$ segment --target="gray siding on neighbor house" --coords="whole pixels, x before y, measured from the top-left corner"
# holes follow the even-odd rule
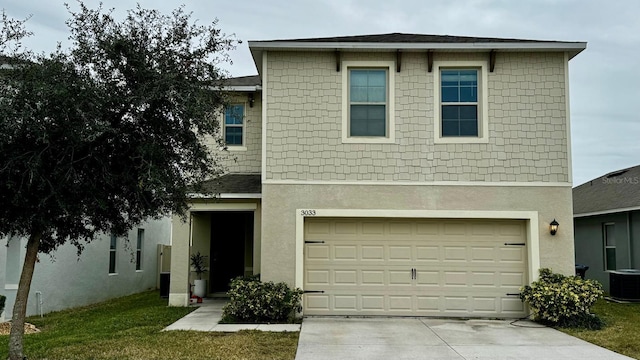
[[[574,218],[575,236],[575,245],[576,263],[590,266],[586,274],[586,278],[597,280],[602,283],[606,291],[609,292],[609,273],[605,270],[603,225],[607,223],[613,223],[616,248],[616,269],[622,269],[637,268],[640,264],[640,211],[633,211]]]
[[[147,222],[129,232],[128,241],[123,238],[118,239],[116,263],[116,274],[109,274],[110,235],[103,235],[87,245],[79,258],[76,248],[69,244],[62,246],[50,256],[41,253],[35,268],[27,308],[27,315],[31,315],[91,304],[112,298],[132,294],[156,287],[158,272],[158,244],[170,245],[170,220],[166,217],[161,219]],[[10,320],[15,299],[16,290],[24,258],[26,240],[15,238],[7,247],[7,239],[0,239],[0,293],[7,296],[5,311],[5,318]],[[141,271],[136,269],[135,256],[138,228],[145,229]]]

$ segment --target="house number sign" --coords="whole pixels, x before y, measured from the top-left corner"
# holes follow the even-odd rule
[[[316,210],[300,210],[300,214],[303,216],[315,216],[316,214]]]

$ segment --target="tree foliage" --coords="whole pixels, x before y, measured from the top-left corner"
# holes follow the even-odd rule
[[[4,15],[0,49],[4,63],[0,71],[0,236],[28,237],[26,256],[14,307],[14,329],[24,323],[24,313],[37,253],[51,253],[64,243],[72,243],[81,252],[85,244],[104,231],[123,235],[134,226],[149,218],[157,218],[169,213],[183,214],[187,208],[187,192],[199,183],[222,172],[219,162],[203,141],[206,135],[218,138],[217,112],[224,106],[225,98],[220,89],[225,73],[218,68],[221,63],[229,60],[227,52],[236,45],[235,39],[222,33],[215,23],[200,26],[182,6],[168,15],[138,7],[128,12],[125,20],[117,21],[112,10],[90,9],[80,2],[78,12],[67,6],[71,16],[67,23],[71,33],[72,47],[67,50],[59,48],[51,54],[34,55],[28,51],[18,52],[17,41],[29,34],[24,27],[24,21],[15,21]],[[10,358],[22,358],[22,336],[17,330],[10,338]]]
[[[105,231],[123,234],[132,226],[148,218],[172,212],[181,213],[185,210],[187,188],[220,171],[218,163],[202,141],[203,135],[215,134],[218,126],[214,112],[224,101],[223,94],[216,90],[224,76],[215,64],[226,59],[225,51],[235,42],[213,26],[195,25],[181,7],[169,16],[140,8],[130,12],[123,22],[116,21],[110,12],[90,9],[80,3],[80,12],[71,12],[72,17],[67,23],[71,31],[72,49],[67,53],[60,50],[51,55],[37,57],[30,62],[13,65],[11,69],[3,71],[0,99],[0,214],[0,234],[28,236],[37,232],[42,234],[40,251],[47,253],[69,240],[81,250],[82,243]]]

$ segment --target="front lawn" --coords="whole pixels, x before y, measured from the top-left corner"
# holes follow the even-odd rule
[[[86,307],[46,314],[44,318],[32,317],[27,320],[43,331],[37,334],[25,335],[25,355],[30,359],[218,359],[294,359],[298,340],[298,333],[273,333],[254,331],[245,331],[237,333],[209,333],[189,331],[177,331],[161,332],[162,329],[195,309],[193,308],[168,308],[166,299],[161,299],[157,291],[151,291],[116,299]],[[0,359],[6,358],[8,351],[8,336],[0,336]]]
[[[591,310],[603,319],[606,325],[602,330],[594,331],[588,330],[558,329],[566,333],[584,340],[636,359],[640,359],[640,303],[632,304],[622,304],[614,303],[603,300],[599,300]]]

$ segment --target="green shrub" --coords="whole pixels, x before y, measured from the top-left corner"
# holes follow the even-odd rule
[[[298,289],[291,289],[286,283],[262,282],[256,276],[252,277],[241,277],[232,279],[228,293],[230,300],[223,308],[222,322],[247,323],[281,323],[292,322],[295,318],[295,313],[301,311],[301,302],[302,291]]]
[[[552,325],[564,327],[574,327],[594,329],[602,328],[602,321],[589,311],[596,301],[602,297],[603,293],[601,284],[593,280],[584,280],[577,276],[566,276],[554,273],[550,269],[544,268],[540,270],[540,278],[530,285],[522,286],[520,298],[530,306],[534,320]]]

